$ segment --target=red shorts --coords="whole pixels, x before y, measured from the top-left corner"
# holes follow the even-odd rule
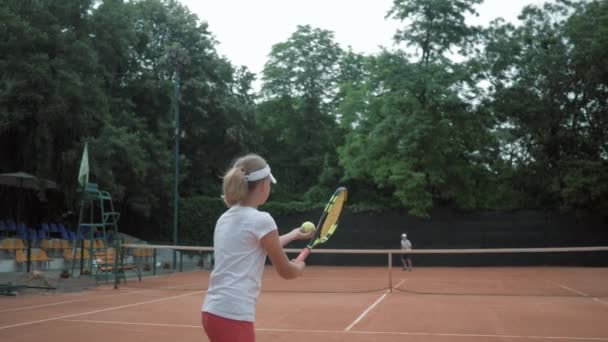
[[[211,342],[255,342],[254,326],[253,322],[234,320],[225,318],[206,312],[202,312],[202,323],[204,330]]]

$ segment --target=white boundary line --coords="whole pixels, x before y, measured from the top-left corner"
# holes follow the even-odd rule
[[[5,312],[11,312],[38,308],[58,305],[72,303],[77,302],[90,301],[98,299],[104,299],[110,297],[114,297],[133,294],[137,293],[144,292],[143,290],[141,291],[126,292],[118,294],[114,294],[104,297],[93,297],[95,298],[90,297],[79,299],[69,300],[65,301],[55,302],[44,304],[29,306],[16,308],[12,308],[0,310],[0,313]]]
[[[80,313],[54,317],[49,318],[40,320],[26,322],[5,326],[0,326],[0,330],[29,325],[39,323],[50,321],[60,320],[62,319],[92,314],[109,311],[132,307],[142,305],[154,303],[188,296],[195,294],[205,293],[206,291],[198,291],[180,295],[168,297],[147,301],[135,303],[119,306],[96,310]]]
[[[564,285],[560,284],[556,282],[550,281],[552,283],[562,288],[572,292],[583,296],[589,298],[591,298],[596,301],[604,304],[608,304],[608,302],[596,297],[592,297],[591,295],[585,293],[571,288]]]
[[[403,284],[407,279],[402,279],[397,285],[393,286],[392,290],[393,289],[395,289],[399,288],[399,286]]]
[[[73,299],[75,300],[71,300],[56,302],[25,307],[13,308],[6,309],[0,310],[0,313],[5,312],[19,311],[24,310],[38,308],[50,306],[52,306],[64,304],[83,301],[83,299]]]
[[[350,331],[352,327],[358,323],[361,320],[379,303],[387,296],[387,292],[379,298],[370,306],[356,319],[347,327],[343,330],[346,331]]]
[[[0,310],[0,313],[7,312],[11,312],[44,307],[86,301],[94,300],[133,294],[149,291],[159,290],[166,289],[171,289],[184,286],[196,285],[205,283],[190,283],[192,284],[187,284],[175,286],[169,286],[165,288],[159,288],[151,289],[124,286],[120,286],[119,289],[128,290],[137,290],[137,291],[118,293],[120,294],[113,294],[106,297],[96,297],[94,298],[88,297],[84,299],[77,299],[51,303],[29,306],[25,307],[4,309]],[[152,279],[156,278],[165,277],[172,275],[174,273],[170,273],[166,274],[159,274],[152,276],[146,276],[146,279]],[[103,289],[103,285],[97,289]]]
[[[600,302],[604,304],[608,304],[608,302],[603,300],[596,297],[594,297],[593,300]]]
[[[347,278],[343,278],[335,277],[337,278],[325,277],[308,277],[304,276],[299,278],[297,278],[301,281],[312,280],[333,281],[342,281],[346,282],[351,281],[377,281],[377,278],[369,277]],[[264,277],[263,280],[273,281],[274,280],[281,280],[282,278],[274,276],[267,276],[269,277]]]
[[[194,285],[204,285],[209,283],[203,282],[197,282],[195,283],[191,283],[178,285],[170,286],[161,286],[153,288],[148,288],[128,287],[120,287],[123,289],[131,289],[131,290],[135,289],[139,289],[143,291],[159,291],[166,290],[177,289]],[[197,289],[191,289],[193,291]]]
[[[586,297],[591,297],[590,295],[577,290],[571,288],[556,282],[552,281],[549,282],[561,288],[577,294]]]
[[[85,323],[106,324],[129,325],[153,326],[166,327],[189,328],[201,328],[201,325],[191,325],[171,324],[155,323],[133,322],[112,321],[94,320],[80,320],[62,319],[62,321],[72,322]]]
[[[597,341],[608,341],[608,337],[584,337],[562,336],[548,336],[516,335],[487,334],[445,333],[419,332],[396,332],[374,331],[318,330],[290,329],[256,328],[255,331],[270,332],[290,332],[313,333],[348,334],[375,335],[413,336],[453,337],[466,337],[473,338],[477,337],[503,339],[507,338],[516,339],[555,340]],[[66,320],[64,321],[87,323],[106,324],[129,325],[154,326],[163,327],[188,328],[201,329],[201,325],[187,325],[173,324],[151,323],[124,322],[120,321],[106,321],[84,320]]]

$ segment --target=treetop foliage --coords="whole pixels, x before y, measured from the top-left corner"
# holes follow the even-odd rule
[[[339,185],[349,186],[353,206],[361,208],[402,207],[421,217],[437,206],[477,209],[536,208],[588,214],[608,211],[608,3],[604,1],[557,1],[522,9],[519,24],[496,20],[486,27],[468,26],[466,16],[474,15],[482,0],[395,0],[385,15],[403,23],[394,38],[399,47],[368,56],[339,46],[332,31],[301,24],[286,41],[275,43],[260,76],[217,55],[217,41],[206,22],[175,0],[108,0],[20,1],[0,0],[0,141],[3,172],[25,171],[58,182],[71,210],[77,205],[76,176],[84,143],[88,141],[93,180],[112,193],[122,213],[140,216],[162,239],[170,236],[174,136],[180,135],[180,196],[193,199],[186,203],[188,215],[210,201],[220,195],[221,176],[237,156],[253,151],[267,158],[280,182],[273,190],[272,205],[282,212],[317,207]],[[190,233],[213,215],[200,214],[197,223],[184,223]],[[181,132],[175,132],[174,111],[178,104]],[[263,83],[258,95],[251,86],[258,77]]]

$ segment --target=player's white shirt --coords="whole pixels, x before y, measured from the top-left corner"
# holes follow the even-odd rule
[[[250,207],[244,207],[236,205],[227,210],[217,221],[214,233],[214,269],[211,274],[209,287],[201,310],[226,318],[253,322],[255,318],[255,309],[261,286],[261,281],[267,254],[261,245],[260,239],[270,232],[277,229],[276,223],[270,214]]]
[[[401,245],[402,249],[409,250],[413,249],[412,248],[412,245],[410,241],[407,239],[403,240],[401,240]]]

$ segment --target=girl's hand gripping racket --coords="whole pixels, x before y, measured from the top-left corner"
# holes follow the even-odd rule
[[[327,204],[323,212],[317,225],[317,228],[313,236],[305,249],[300,253],[296,259],[298,261],[304,261],[310,253],[312,248],[317,245],[325,242],[332,236],[338,225],[339,217],[347,197],[347,189],[343,187],[339,187],[334,193]]]

